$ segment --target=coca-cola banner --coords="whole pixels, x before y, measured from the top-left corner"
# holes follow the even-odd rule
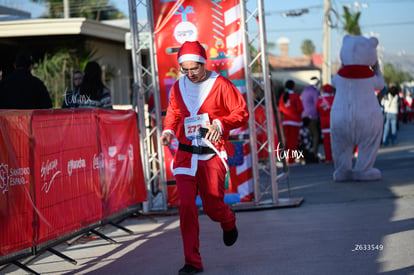
[[[106,169],[101,169],[105,184],[101,186],[103,216],[107,217],[136,203],[146,200],[146,190],[144,182],[144,178],[139,145],[139,136],[137,124],[137,116],[135,112],[130,112],[118,113],[115,117],[111,111],[101,111],[99,115],[99,120],[98,127],[100,138],[100,149],[99,160]]]

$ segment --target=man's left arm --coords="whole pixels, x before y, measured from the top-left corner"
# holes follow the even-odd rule
[[[245,125],[249,117],[249,113],[246,102],[243,96],[235,86],[228,80],[224,82],[222,89],[224,97],[225,106],[223,107],[228,111],[228,115],[221,117],[217,119],[220,123],[223,131],[229,131],[233,129],[238,128]]]

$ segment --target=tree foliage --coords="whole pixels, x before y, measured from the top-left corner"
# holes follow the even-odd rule
[[[63,48],[54,53],[46,53],[43,59],[33,65],[32,70],[33,75],[39,77],[45,84],[52,99],[53,107],[57,108],[61,107],[65,92],[72,88],[72,75],[73,71],[79,69],[83,71],[87,63],[95,54],[96,50],[71,50]]]
[[[361,35],[361,32],[359,24],[359,20],[361,13],[358,11],[354,13],[350,11],[350,10],[347,6],[343,6],[344,13],[343,17],[345,21],[344,29],[346,33],[350,34],[351,35]]]
[[[103,20],[118,19],[125,18],[125,15],[113,6],[109,4],[109,0],[69,0],[69,17],[84,17],[88,19],[97,20]],[[64,18],[64,7],[63,0],[32,0],[30,1],[42,4],[46,4],[48,8],[48,12],[41,17],[48,18]]]
[[[392,83],[402,83],[406,81],[411,81],[414,79],[413,78],[409,73],[398,70],[391,64],[390,63],[386,63],[383,68],[383,72],[384,80],[387,85],[389,85]]]
[[[306,39],[302,42],[301,49],[302,53],[306,56],[310,56],[315,53],[315,46],[311,40],[310,39]]]

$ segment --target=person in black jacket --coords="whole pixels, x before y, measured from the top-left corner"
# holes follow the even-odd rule
[[[90,61],[86,65],[82,82],[79,89],[79,95],[78,108],[97,108],[112,109],[112,102],[111,93],[108,87],[106,87],[103,81],[102,76],[102,70],[100,65],[95,61]]]
[[[4,77],[0,82],[0,109],[45,109],[52,108],[52,104],[50,96],[46,87],[40,79],[31,74],[32,58],[28,53],[21,53],[16,56],[15,64],[15,71]]]

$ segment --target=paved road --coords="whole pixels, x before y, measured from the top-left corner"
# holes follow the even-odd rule
[[[289,180],[291,198],[305,198],[299,207],[236,212],[240,234],[238,242],[232,247],[223,246],[220,227],[204,215],[200,216],[200,233],[201,249],[206,275],[254,275],[258,274],[271,275],[297,275],[402,274],[414,274],[414,125],[402,125],[399,132],[399,144],[393,147],[381,148],[375,165],[383,171],[383,179],[378,182],[361,182],[333,183],[332,178],[333,165],[315,164],[291,167]],[[175,274],[183,264],[182,248],[178,216],[172,215],[145,217],[139,216],[131,217],[123,221],[122,225],[135,232],[133,236],[113,226],[106,226],[100,230],[118,242],[113,245],[102,239],[83,238],[76,244],[70,246],[63,244],[54,248],[78,261],[77,265],[71,264],[47,252],[28,263],[29,267],[42,274],[137,274],[166,275]],[[28,274],[12,265],[0,270],[0,274]],[[287,182],[279,184],[280,198],[288,198]]]

